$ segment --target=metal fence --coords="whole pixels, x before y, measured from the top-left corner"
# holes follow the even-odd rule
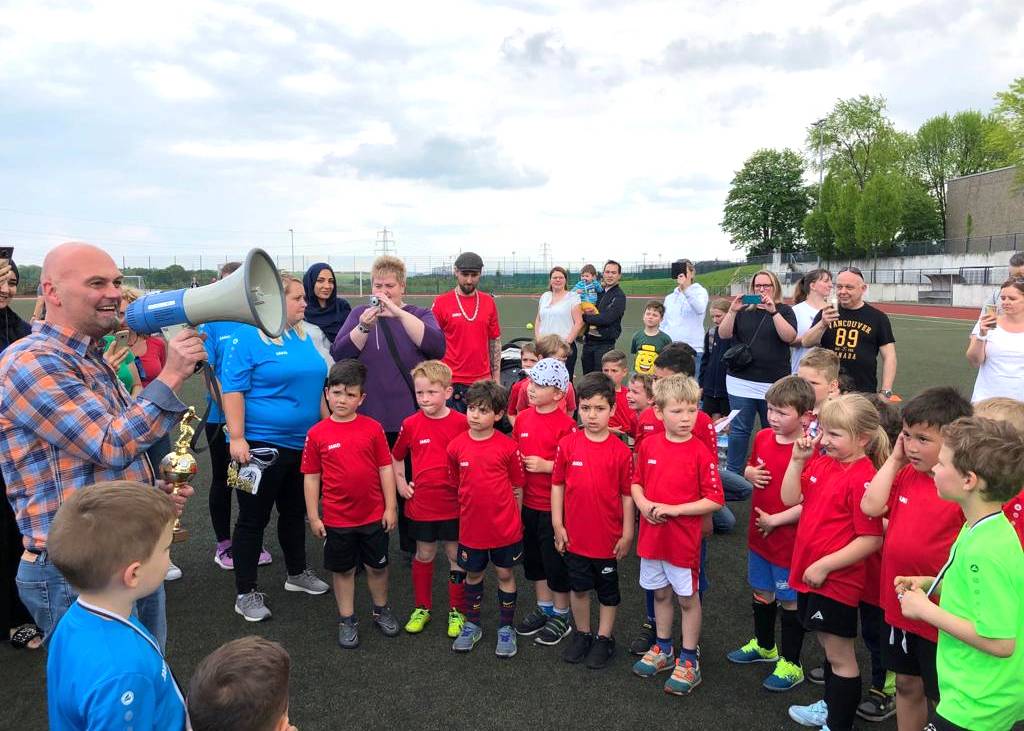
[[[1024,250],[1024,232],[978,237],[939,239],[924,241],[904,242],[880,248],[872,254],[877,257],[955,254],[980,254],[1004,251],[1017,251]],[[818,253],[808,251],[782,253],[783,263],[802,263],[818,261]],[[748,263],[764,264],[773,262],[773,254],[746,257]]]

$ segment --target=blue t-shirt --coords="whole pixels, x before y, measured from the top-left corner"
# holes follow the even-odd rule
[[[221,377],[221,371],[226,353],[226,348],[230,345],[233,333],[241,325],[237,322],[218,321],[203,324],[197,328],[198,332],[206,334],[206,339],[204,343],[208,361],[219,381]],[[207,419],[208,423],[217,424],[222,424],[226,421],[223,412],[208,393],[207,400],[210,411]]]
[[[292,331],[285,332],[281,346],[262,339],[258,328],[242,324],[234,333],[231,346],[223,360],[221,383],[224,393],[242,392],[245,399],[245,436],[248,441],[258,441],[301,451],[308,430],[320,420],[320,404],[327,372],[327,364],[310,337],[300,338]]]
[[[185,728],[185,705],[181,692],[154,639],[134,616],[126,620],[101,609],[85,605],[79,600],[74,603],[60,620],[51,638],[47,661],[47,688],[49,727],[52,731],[72,731],[94,729],[149,731],[158,729],[179,731]]]

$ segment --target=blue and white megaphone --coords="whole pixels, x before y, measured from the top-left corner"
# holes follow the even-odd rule
[[[230,321],[255,325],[271,338],[280,337],[285,325],[285,296],[280,276],[272,259],[262,249],[252,249],[247,255],[243,266],[222,280],[206,286],[155,293],[140,298],[128,306],[125,319],[128,327],[137,333],[148,334],[177,325],[197,326],[205,322]]]

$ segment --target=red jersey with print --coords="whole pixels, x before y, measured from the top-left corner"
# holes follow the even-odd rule
[[[657,417],[653,405],[641,411],[637,418],[633,433],[634,439],[634,449],[638,454],[640,445],[645,437],[664,433],[664,422]],[[693,437],[707,448],[713,456],[716,465],[718,464],[717,437],[714,427],[714,423],[708,415],[702,411],[698,411],[692,432]]]
[[[530,404],[527,390],[529,381],[528,377],[522,381],[523,385],[517,393],[514,410],[509,412],[516,415],[530,408]],[[557,402],[560,409],[563,413],[570,414],[575,412],[577,406],[575,392],[571,382],[564,396],[561,400]],[[512,403],[511,396],[509,402]]]
[[[513,488],[524,486],[525,478],[521,461],[515,441],[497,430],[486,440],[474,440],[468,431],[455,437],[447,447],[449,466],[458,486],[459,515],[459,543],[474,549],[492,549],[510,545],[522,540],[522,523]]]
[[[616,391],[615,406],[615,412],[609,421],[609,428],[616,430],[627,435],[635,435],[637,415],[629,406],[626,396],[628,389],[624,388],[620,388]]]
[[[772,564],[785,568],[790,566],[797,529],[797,523],[776,527],[765,538],[756,527],[756,507],[769,514],[776,514],[789,509],[781,500],[781,485],[792,455],[793,443],[780,445],[772,429],[766,428],[759,431],[755,437],[749,461],[749,466],[767,469],[770,473],[770,482],[762,488],[755,485],[752,494],[751,513],[748,530],[748,545],[749,549]]]
[[[1024,490],[1023,490],[1004,505],[1003,510],[1004,513],[1017,533],[1023,548],[1024,546]]]
[[[671,505],[689,503],[706,497],[720,505],[724,505],[724,496],[716,460],[703,444],[693,437],[683,442],[672,442],[662,434],[645,439],[637,455],[637,462],[631,483],[642,486],[646,500]],[[702,515],[671,517],[663,524],[653,525],[641,517],[637,554],[643,558],[664,560],[678,567],[699,570]]]
[[[432,306],[432,312],[445,337],[446,347],[443,360],[451,369],[453,383],[470,384],[482,379],[489,379],[492,375],[488,341],[500,339],[500,328],[497,310],[493,297],[478,290],[472,295],[467,297],[453,290],[437,296]]]
[[[622,496],[630,496],[632,464],[632,456],[628,447],[612,434],[599,443],[589,439],[582,429],[562,438],[559,444],[551,484],[564,485],[563,521],[569,541],[566,549],[574,554],[596,559],[614,559],[614,546],[622,536],[623,518]]]
[[[884,611],[886,623],[934,642],[938,639],[937,629],[928,623],[904,618],[894,585],[896,576],[936,576],[948,557],[950,550],[965,522],[962,511],[956,503],[939,498],[932,474],[918,471],[908,464],[895,477],[891,490],[887,517],[889,521],[881,553],[880,604]]]
[[[459,514],[458,498],[456,483],[449,469],[446,449],[452,438],[468,430],[466,416],[450,408],[448,415],[442,418],[430,418],[420,410],[404,420],[392,451],[395,460],[402,461],[411,454],[414,496],[405,501],[405,514],[408,519],[419,521],[439,521],[455,519]]]
[[[828,597],[848,606],[857,607],[863,595],[866,570],[864,560],[829,573],[821,587],[813,589],[802,580],[805,570],[816,561],[843,548],[860,536],[882,536],[882,519],[866,516],[860,509],[861,499],[876,470],[869,457],[865,456],[850,464],[841,463],[827,455],[819,455],[808,461],[801,476],[803,510],[798,526],[790,569],[789,583],[794,590],[805,593],[812,592]]]
[[[528,382],[529,378],[522,378],[512,384],[509,388],[506,413],[510,416],[515,416],[519,413],[518,402],[520,392],[524,390]]]
[[[321,474],[323,523],[328,527],[341,528],[361,526],[381,520],[386,509],[380,476],[380,468],[391,465],[391,455],[383,429],[375,419],[357,414],[352,421],[340,422],[327,418],[314,425],[308,433],[302,455],[301,470],[303,474]]]
[[[634,439],[634,450],[639,451],[640,446],[645,438],[664,432],[664,424],[657,416],[653,406],[649,406],[638,414],[635,422],[633,435]]]
[[[576,422],[564,412],[557,408],[547,413],[539,413],[535,407],[530,407],[517,416],[513,432],[521,457],[538,456],[546,460],[553,461],[562,438],[576,429]],[[523,502],[524,506],[537,511],[551,512],[551,495],[552,473],[529,472],[524,469],[525,479]]]

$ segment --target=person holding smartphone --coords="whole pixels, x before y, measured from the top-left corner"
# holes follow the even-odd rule
[[[981,318],[972,331],[966,357],[971,364],[979,369],[971,402],[975,403],[991,397],[1008,397],[1019,400],[1024,384],[1024,278],[1007,279],[1000,289],[1000,301],[998,307],[986,304]]]
[[[695,281],[696,271],[694,264],[689,259],[682,259],[671,264],[671,273],[678,286],[664,299],[665,313],[661,325],[661,330],[672,338],[672,342],[683,342],[691,346],[695,352],[695,372],[699,373],[704,352],[704,323],[710,295],[701,284]]]

